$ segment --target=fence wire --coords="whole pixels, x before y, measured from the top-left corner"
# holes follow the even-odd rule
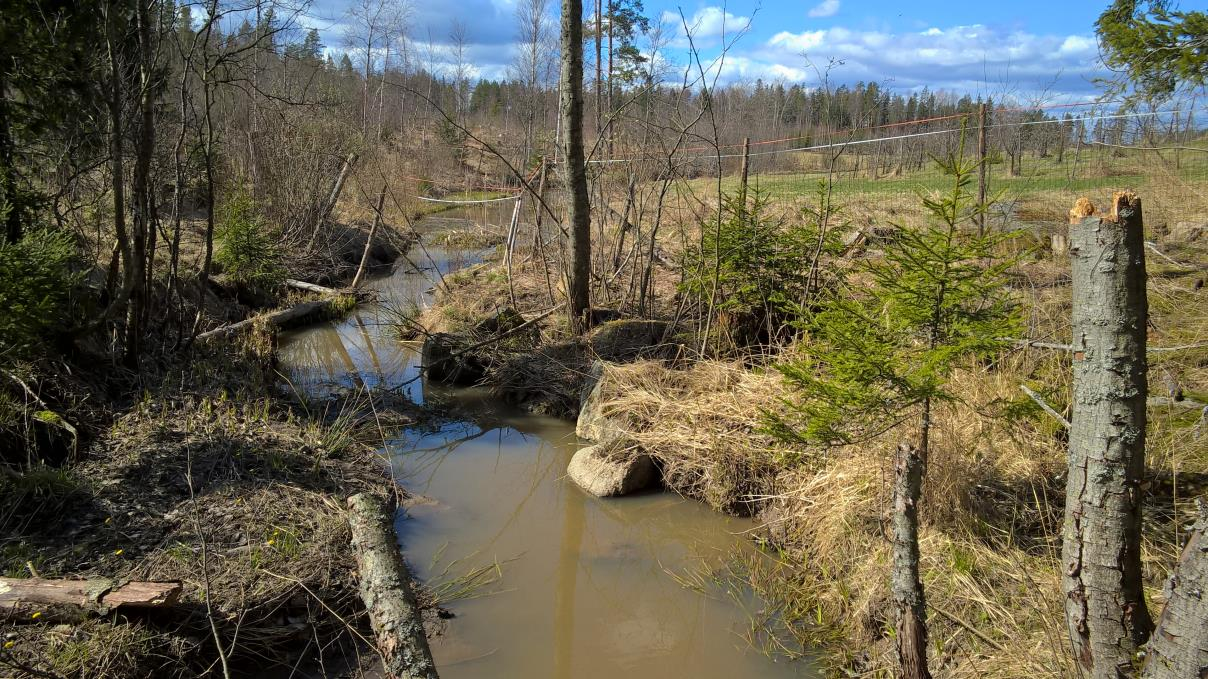
[[[996,199],[988,225],[1003,228],[1030,228],[1037,232],[1052,231],[1066,223],[1068,210],[1079,196],[1106,208],[1114,191],[1132,189],[1143,197],[1147,229],[1159,232],[1188,223],[1208,223],[1208,133],[1198,124],[1207,109],[1171,110],[1143,112],[1129,111],[1066,113],[1059,118],[1034,110],[994,110],[984,123],[987,196]],[[605,171],[669,164],[705,191],[721,171],[723,192],[736,191],[743,157],[747,154],[751,187],[781,201],[807,201],[818,194],[819,182],[828,182],[834,199],[857,222],[907,221],[922,216],[920,195],[951,188],[952,181],[931,157],[963,152],[969,159],[979,158],[979,115],[973,114],[770,140],[751,140],[748,155],[739,143],[690,148],[669,157],[647,151],[590,161]]]

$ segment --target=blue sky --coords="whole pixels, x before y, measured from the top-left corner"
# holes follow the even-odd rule
[[[1013,0],[992,2],[927,0],[776,0],[732,2],[645,0],[646,14],[676,36],[664,50],[669,62],[682,68],[688,61],[679,11],[686,16],[706,62],[713,61],[724,82],[782,81],[818,85],[818,71],[834,60],[843,61],[829,72],[832,82],[875,81],[901,91],[917,90],[926,85],[934,89],[999,97],[1008,94],[1022,100],[1066,101],[1095,95],[1094,77],[1103,75],[1092,25],[1109,0]],[[441,62],[455,20],[463,24],[468,56],[478,77],[502,78],[513,60],[516,37],[515,2],[525,0],[397,0],[409,3],[409,32],[414,40],[433,43],[423,51]],[[303,22],[320,28],[325,44],[340,50],[347,7],[358,0],[314,0]],[[719,64],[721,46],[749,26]],[[558,1],[549,0],[548,10],[556,32]]]

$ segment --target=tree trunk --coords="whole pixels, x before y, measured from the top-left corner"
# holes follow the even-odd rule
[[[261,321],[270,326],[279,328],[304,324],[308,321],[319,319],[325,314],[331,313],[332,298],[324,300],[302,302],[289,308],[250,318],[198,334],[194,340],[198,342],[205,342],[212,338],[226,338],[231,337],[245,330],[251,329],[257,321]]]
[[[543,230],[543,218],[546,207],[545,201],[548,172],[548,165],[544,156],[540,160],[540,174],[537,193],[534,200],[535,209],[534,226],[534,256],[540,257],[542,273],[546,284],[550,304],[554,304],[556,300],[549,272],[548,260],[545,249],[545,240]]]
[[[135,161],[132,180],[133,216],[133,275],[135,279],[127,310],[125,350],[124,360],[127,365],[137,367],[140,339],[142,332],[143,308],[148,301],[149,287],[146,279],[148,240],[155,228],[152,222],[154,191],[150,184],[151,163],[155,144],[155,102],[157,95],[154,70],[152,36],[147,3],[136,3],[137,41],[139,53],[139,115],[135,148]]]
[[[359,574],[360,593],[369,614],[378,649],[382,656],[386,675],[392,679],[437,679],[437,674],[407,568],[402,558],[393,527],[393,519],[380,500],[370,494],[358,494],[348,499],[349,521]]]
[[[925,597],[919,574],[918,513],[925,463],[918,449],[908,444],[901,444],[895,466],[894,511],[892,520],[893,540],[893,569],[891,587],[894,603],[897,609],[897,645],[902,679],[931,679],[927,664],[927,638]]]
[[[307,250],[312,249],[322,226],[329,216],[336,205],[346,180],[358,157],[354,151],[347,157],[328,198],[324,204],[317,219],[310,239],[307,246]]]
[[[386,188],[384,185],[376,202],[374,220],[368,233],[366,242],[358,268],[350,287],[355,290],[359,287],[365,271],[368,258],[372,248],[372,244],[375,236],[383,217],[384,202],[386,197]]]
[[[1070,432],[1062,562],[1067,621],[1075,658],[1091,677],[1115,678],[1119,672],[1128,672],[1134,653],[1145,643],[1153,626],[1143,596],[1140,547],[1141,529],[1141,479],[1144,467],[1147,379],[1146,339],[1147,305],[1141,202],[1133,193],[1116,193],[1111,217],[1097,218],[1090,203],[1082,198],[1071,212],[1070,245],[1073,293],[1073,413]]]
[[[602,97],[602,0],[595,0],[595,33],[594,37],[595,51],[595,86],[594,90],[595,100],[595,108],[594,112],[596,127],[595,133],[598,137],[602,132],[602,116],[603,112]]]
[[[562,165],[564,181],[570,194],[568,214],[570,225],[570,261],[568,275],[568,310],[572,331],[581,332],[585,325],[585,312],[589,306],[590,245],[590,210],[583,142],[583,71],[582,0],[562,0],[560,93],[561,144],[564,148]]]
[[[1152,638],[1142,674],[1145,679],[1170,679],[1201,678],[1208,675],[1208,603],[1204,600],[1208,587],[1208,517],[1203,515],[1193,530],[1176,567],[1166,586],[1167,602]]]
[[[14,162],[15,147],[12,129],[11,113],[6,95],[7,87],[4,74],[0,72],[0,197],[12,203],[16,201],[15,191],[17,186],[17,180]],[[13,203],[9,212],[4,215],[4,234],[8,243],[15,243],[23,237],[22,212],[24,207]]]

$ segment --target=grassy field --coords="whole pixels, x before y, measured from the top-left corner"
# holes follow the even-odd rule
[[[1061,164],[1054,158],[1025,157],[1018,176],[1010,176],[1005,163],[991,164],[988,180],[988,195],[1013,206],[1021,220],[1060,221],[1076,197],[1089,196],[1097,203],[1105,203],[1111,192],[1128,188],[1138,191],[1155,209],[1146,211],[1151,226],[1208,218],[1208,143],[1203,150],[1183,152],[1177,163],[1171,152],[1125,151],[1123,156],[1113,156],[1111,149],[1085,148],[1078,157],[1069,150]],[[923,168],[896,176],[870,177],[866,167],[856,172],[850,159],[844,159],[839,171],[832,174],[834,200],[845,206],[859,205],[869,209],[881,208],[892,216],[892,208],[912,209],[919,205],[918,194],[947,190],[952,181],[929,162]],[[794,158],[801,171],[773,171],[751,175],[750,185],[774,198],[792,202],[804,201],[817,194],[819,182],[826,180],[825,159],[816,154]],[[716,190],[716,178],[702,177],[685,183],[698,196],[711,196]],[[736,193],[739,179],[733,175],[722,178],[722,192]]]

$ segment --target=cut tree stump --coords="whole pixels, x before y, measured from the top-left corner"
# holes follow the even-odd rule
[[[0,607],[5,617],[29,618],[40,607],[70,607],[87,612],[102,613],[116,609],[143,609],[169,607],[175,604],[182,590],[181,581],[157,582],[138,581],[119,584],[112,580],[102,578],[81,580],[30,578],[0,578]]]
[[[349,520],[359,573],[359,592],[369,614],[378,650],[382,656],[386,676],[392,679],[439,679],[425,633],[422,617],[411,584],[411,579],[401,553],[393,526],[393,518],[382,501],[373,495],[362,493],[348,498]]]
[[[1069,230],[1072,289],[1073,390],[1062,557],[1063,587],[1067,620],[1074,658],[1087,678],[1112,679],[1128,672],[1135,654],[1147,640],[1153,626],[1144,598],[1141,555],[1142,506],[1147,420],[1147,305],[1145,256],[1141,199],[1131,192],[1115,193],[1110,214],[1099,218],[1089,200],[1079,199],[1070,213],[1072,223]]]
[[[1208,605],[1205,601],[1205,593],[1208,588],[1208,513],[1202,513],[1200,520],[1193,529],[1178,563],[1165,588],[1167,601],[1151,640],[1142,673],[1142,679],[1175,679],[1183,677],[1202,677],[1208,674]]]

